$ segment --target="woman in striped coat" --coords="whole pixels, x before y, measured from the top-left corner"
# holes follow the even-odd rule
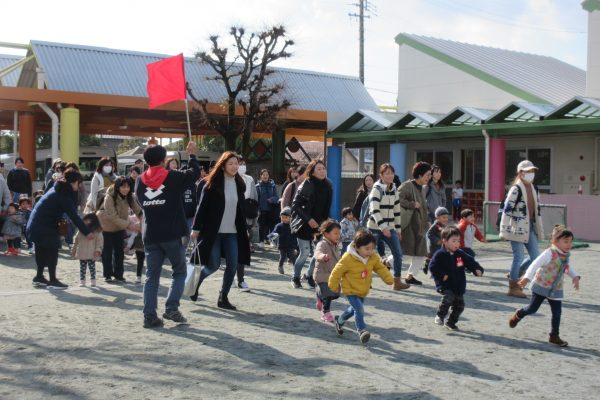
[[[382,239],[389,247],[393,256],[394,280],[394,290],[401,290],[409,288],[409,285],[401,282],[402,251],[400,246],[401,232],[400,201],[397,189],[394,183],[395,170],[393,166],[387,162],[381,165],[379,173],[380,178],[373,186],[370,196],[370,203],[369,207],[370,215],[367,226],[372,233],[376,236],[377,240]]]

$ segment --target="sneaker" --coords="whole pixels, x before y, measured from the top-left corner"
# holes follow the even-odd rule
[[[232,310],[234,311],[238,309],[237,308],[229,302],[228,298],[222,298],[220,297],[217,304],[218,307],[223,309]]]
[[[85,287],[86,285],[86,284],[85,280],[80,280],[79,285],[79,287]]]
[[[344,332],[343,328],[343,324],[340,324],[339,321],[339,316],[334,316],[334,324],[336,332],[338,336],[342,336]]]
[[[316,308],[318,311],[322,311],[323,304],[321,299],[318,297],[317,296],[316,304]]]
[[[439,316],[436,315],[435,319],[434,320],[435,324],[440,325],[440,326],[444,325],[444,319],[439,317]]]
[[[198,294],[195,294],[190,296],[190,300],[193,302],[196,302],[198,298]]]
[[[34,255],[35,253],[35,251],[33,247],[32,247],[28,249],[28,252],[30,255]]]
[[[32,281],[32,285],[35,287],[45,287],[47,286],[49,282],[45,277],[40,277],[42,278],[35,276]]]
[[[405,279],[405,282],[408,284],[418,285],[422,285],[422,282],[418,280],[413,276],[411,274],[410,278]]]
[[[278,273],[283,275],[284,274],[284,270],[283,266],[278,266]]]
[[[163,320],[158,317],[154,315],[152,316],[145,316],[144,318],[143,327],[146,328],[159,328],[164,326],[164,324]]]
[[[177,323],[187,323],[187,320],[179,310],[175,310],[177,311],[166,312],[163,314],[163,318],[166,319],[173,321]]]
[[[369,341],[371,333],[366,330],[362,330],[358,332],[359,336],[359,338],[362,344],[366,344]]]
[[[114,280],[116,283],[125,283],[127,282],[125,278],[123,277],[115,277]]]
[[[313,289],[315,288],[316,284],[312,276],[304,275],[304,280],[306,280],[309,286]]]
[[[302,288],[301,282],[299,277],[293,277],[291,281],[292,287],[296,289],[298,289]]]
[[[104,282],[108,283],[112,283],[113,282],[113,278],[111,277],[105,277],[104,280]]]
[[[3,254],[6,256],[12,256],[14,255],[11,250],[11,248],[10,248],[6,250]]]
[[[9,250],[13,256],[18,256],[20,252],[19,253],[19,249],[12,247],[14,248],[10,249]]]
[[[328,312],[322,312],[321,316],[321,320],[325,322],[332,323],[334,320],[334,318],[330,311],[326,311]]]
[[[444,325],[447,329],[453,331],[457,331],[459,330],[458,326],[454,323],[449,321],[446,321]]]
[[[50,290],[51,289],[63,290],[68,288],[68,285],[64,284],[57,279],[55,280],[50,280],[47,286]]]
[[[90,286],[92,287],[96,287],[96,279],[91,279],[90,282]]]
[[[557,335],[550,335],[549,338],[549,343],[555,344],[556,345],[560,347],[567,347],[569,343],[563,340]]]
[[[142,279],[141,280],[141,276],[136,276],[135,283],[141,283]]]
[[[243,292],[250,292],[250,288],[248,284],[244,281],[238,284],[238,288]]]

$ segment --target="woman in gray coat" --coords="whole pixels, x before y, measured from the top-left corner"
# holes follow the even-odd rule
[[[428,210],[425,195],[423,192],[423,186],[427,184],[431,176],[431,165],[425,162],[417,162],[413,167],[412,171],[413,179],[406,181],[400,186],[399,193],[400,204],[402,208],[401,215],[402,226],[401,229],[402,235],[401,242],[402,252],[404,256],[412,256],[412,261],[409,267],[405,280],[407,284],[421,285],[423,283],[415,278],[415,276],[421,268],[427,255],[426,237],[426,233],[429,227]]]
[[[426,198],[430,222],[435,222],[435,210],[439,207],[446,207],[447,198],[446,197],[446,189],[442,179],[442,172],[440,167],[434,164],[431,168],[431,178],[426,187]]]

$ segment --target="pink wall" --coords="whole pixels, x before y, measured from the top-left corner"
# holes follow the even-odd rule
[[[557,195],[541,194],[541,202],[544,204],[563,204],[567,206],[567,224],[573,231],[576,238],[584,240],[596,241],[600,241],[600,196],[586,195]],[[545,231],[548,231],[549,226],[544,228]]]
[[[505,196],[505,140],[503,139],[490,138],[489,143],[489,164],[490,168],[489,175],[489,201],[502,201]]]

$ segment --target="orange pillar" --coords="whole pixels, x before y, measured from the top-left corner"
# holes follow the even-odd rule
[[[36,180],[36,153],[35,120],[33,113],[22,113],[19,117],[19,153],[25,162],[25,166],[30,172],[32,179]]]

